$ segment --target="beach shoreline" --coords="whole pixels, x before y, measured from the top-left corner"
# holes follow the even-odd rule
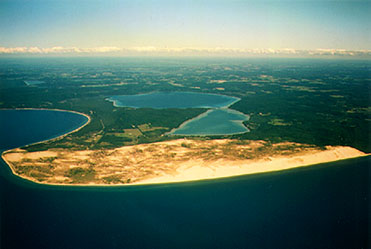
[[[335,146],[337,147],[332,147],[325,151],[317,152],[314,154],[306,154],[287,157],[268,157],[264,159],[254,160],[238,163],[229,162],[229,165],[222,165],[226,162],[222,161],[213,165],[206,166],[206,167],[197,165],[191,166],[185,166],[178,169],[178,174],[172,174],[132,183],[140,185],[145,184],[154,184],[183,182],[218,179],[247,175],[284,171],[297,168],[314,166],[320,164],[334,162],[358,157],[369,156],[353,148],[344,146]]]

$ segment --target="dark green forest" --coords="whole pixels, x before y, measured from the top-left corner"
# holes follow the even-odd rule
[[[72,110],[84,113],[91,117],[91,123],[76,133],[68,135],[62,139],[28,147],[27,150],[38,150],[52,147],[66,147],[74,149],[89,148],[113,148],[118,146],[167,140],[175,137],[166,135],[171,129],[178,127],[181,123],[206,111],[206,109],[163,109],[114,107],[106,98],[122,94],[127,95],[157,91],[190,91],[220,94],[242,98],[230,108],[250,115],[250,120],[244,123],[251,130],[247,133],[220,137],[242,139],[260,139],[273,142],[288,141],[324,146],[329,145],[346,145],[354,147],[365,152],[371,152],[371,148],[369,140],[371,115],[370,96],[370,62],[366,60],[285,59],[228,59],[206,58],[23,58],[2,58],[0,65],[0,108],[42,108]],[[26,85],[25,81],[38,83]],[[217,137],[202,137],[202,139],[211,139]]]

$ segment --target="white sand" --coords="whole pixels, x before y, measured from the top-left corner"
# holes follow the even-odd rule
[[[28,175],[22,174],[18,176],[29,180],[45,184],[60,185],[110,185],[102,178],[114,176],[122,180],[118,185],[128,184],[126,180],[131,179],[131,184],[146,184],[179,182],[218,178],[283,170],[363,156],[368,155],[351,147],[339,146],[333,147],[329,146],[324,150],[314,147],[289,142],[270,145],[263,141],[245,141],[248,143],[226,139],[198,141],[198,140],[179,139],[175,140],[121,147],[116,149],[73,151],[66,149],[61,149],[36,152],[27,152],[21,149],[16,149],[5,152],[2,157],[16,175],[15,167],[35,165],[45,168],[47,172],[50,168],[49,164],[53,164],[53,169],[42,183]],[[66,172],[74,167],[88,168],[94,165],[97,176],[94,180],[80,184],[72,182],[70,178],[66,177]],[[241,153],[245,155],[252,154],[254,159],[246,159]],[[266,148],[265,154],[259,154],[259,148]]]
[[[305,154],[286,157],[280,156],[267,158],[260,160],[254,160],[232,161],[220,160],[206,165],[202,162],[189,161],[177,169],[177,174],[169,174],[154,178],[143,180],[133,184],[169,183],[174,182],[194,181],[195,180],[210,179],[258,173],[277,171],[312,165],[322,163],[329,162],[351,158],[365,156],[366,154],[353,148],[342,146],[332,147],[328,146],[326,151],[320,151],[310,152]]]

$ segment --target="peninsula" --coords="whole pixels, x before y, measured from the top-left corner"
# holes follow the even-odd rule
[[[121,147],[113,149],[85,150],[72,150],[57,148],[44,151],[30,152],[20,149],[7,150],[2,156],[15,174],[23,178],[39,183],[57,185],[110,185],[162,183],[187,181],[225,177],[282,170],[362,156],[367,154],[353,148],[344,146],[332,146],[320,147],[312,145],[288,142],[274,144],[264,141],[256,141],[225,139],[204,140],[196,139],[177,139],[177,140]]]

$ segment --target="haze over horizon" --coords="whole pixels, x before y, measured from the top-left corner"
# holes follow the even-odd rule
[[[316,1],[288,0],[270,0],[266,1],[250,0],[245,1],[239,0],[230,1],[226,0],[176,1],[162,0],[156,1],[82,0],[64,0],[60,1],[50,0],[0,0],[0,55],[20,54],[33,55],[61,54],[108,55],[245,55],[336,56],[371,57],[370,17],[371,1],[337,0]]]

